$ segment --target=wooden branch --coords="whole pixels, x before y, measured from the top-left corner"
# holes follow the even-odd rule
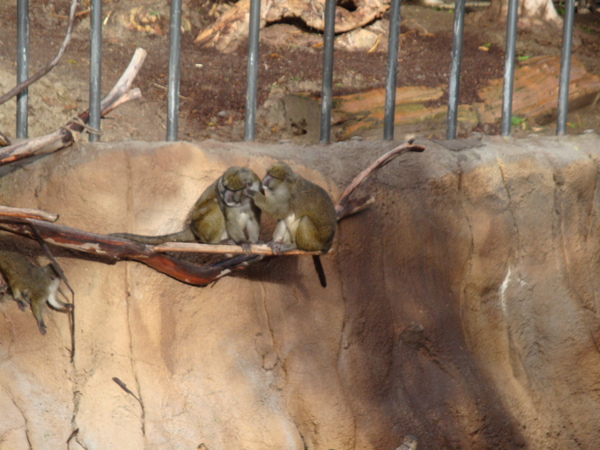
[[[36,155],[52,153],[69,145],[75,141],[75,134],[83,131],[89,119],[89,111],[87,110],[78,115],[76,120],[72,120],[59,130],[44,136],[27,140],[23,142],[0,148],[0,166]],[[141,98],[141,91],[137,88],[131,89],[132,84],[144,61],[147,54],[145,50],[138,48],[126,70],[110,92],[101,102],[101,113],[102,117],[126,101]]]
[[[251,264],[263,259],[265,255],[273,255],[272,249],[267,245],[251,245],[251,254],[245,254],[241,245],[213,245],[194,243],[167,243],[153,246],[131,241],[127,239],[87,232],[73,228],[51,223],[47,220],[56,220],[56,216],[42,211],[0,207],[0,229],[31,239],[41,239],[50,244],[87,254],[102,256],[115,262],[121,260],[131,260],[140,262],[179,281],[198,286],[205,286],[235,271],[244,269]],[[336,208],[338,221],[371,205],[375,201],[371,195],[357,199],[349,198],[366,179],[371,174],[391,161],[398,156],[409,151],[422,152],[424,147],[416,145],[409,141],[385,154],[360,173],[345,190]],[[162,252],[190,252],[238,255],[210,265],[197,265],[165,254]],[[298,250],[293,250],[280,255],[318,255],[320,252],[306,252]]]
[[[101,111],[102,117],[108,114],[115,109],[123,104],[136,99],[142,98],[142,94],[140,88],[134,88],[124,93],[114,101],[114,103],[107,105],[105,109]]]
[[[11,220],[27,218],[37,219],[46,221],[50,222],[54,222],[58,219],[58,215],[51,213],[39,210],[23,208],[17,208],[5,206],[0,206],[0,220]]]
[[[11,98],[21,92],[29,86],[39,80],[56,66],[63,55],[66,48],[69,43],[71,38],[77,5],[77,0],[72,0],[69,16],[69,20],[66,33],[62,43],[55,57],[43,68],[23,82],[19,84],[6,93],[0,96],[0,104],[4,103]]]
[[[152,246],[152,249],[156,252],[180,252],[199,253],[222,254],[245,254],[244,249],[239,245],[188,243],[171,242]],[[259,255],[274,255],[271,247],[266,244],[252,244],[249,253]],[[321,255],[322,253],[317,251],[312,252],[293,249],[280,254],[281,256],[288,255]]]
[[[367,178],[375,171],[389,163],[397,157],[407,152],[423,152],[425,148],[423,146],[413,145],[414,140],[410,140],[384,154],[356,176],[344,191],[336,207],[338,222],[343,219],[349,216],[357,213],[371,206],[375,201],[374,197],[369,195],[356,199],[349,198]],[[245,253],[242,247],[238,245],[217,245],[211,244],[189,243],[168,242],[150,247],[156,252],[183,252],[200,253],[223,254],[243,254]],[[257,255],[274,255],[272,248],[265,244],[259,245],[251,245],[250,253]],[[299,250],[291,250],[279,255],[318,255],[323,254],[320,252],[310,252]]]
[[[23,219],[17,223],[0,223],[0,229],[20,235],[27,238],[35,240],[36,238],[32,230],[33,225],[45,242],[59,247],[77,251],[82,253],[101,256],[115,261],[124,260],[131,260],[140,262],[156,270],[185,283],[200,286],[206,286],[219,278],[243,267],[238,264],[244,258],[238,257],[230,258],[210,266],[203,266],[194,264],[154,251],[151,246],[127,240],[84,231],[35,219]]]
[[[422,152],[426,149],[423,146],[413,145],[414,140],[410,140],[391,150],[383,155],[356,176],[344,191],[341,196],[336,207],[336,211],[339,221],[348,216],[356,213],[366,208],[366,204],[372,204],[375,200],[370,196],[357,200],[350,200],[350,197],[358,188],[372,173],[390,162],[397,157],[407,152]]]
[[[105,111],[114,103],[128,91],[131,89],[132,84],[143,64],[147,54],[145,50],[141,48],[137,48],[128,66],[113,88],[101,102],[101,110]]]
[[[336,206],[336,210],[338,222],[347,217],[358,213],[368,208],[375,203],[375,199],[372,195],[368,195],[355,199],[349,199],[342,204],[338,203]]]
[[[12,144],[12,143],[8,137],[3,133],[0,130],[0,147],[4,147]]]

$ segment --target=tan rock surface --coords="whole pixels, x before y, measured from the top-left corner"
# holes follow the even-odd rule
[[[428,141],[425,153],[404,155],[379,171],[364,187],[378,198],[373,208],[341,222],[332,254],[323,258],[330,286],[322,290],[308,257],[278,257],[203,289],[185,285],[136,263],[105,264],[56,251],[76,294],[75,327],[76,355],[70,364],[68,316],[54,311],[47,315],[48,334],[41,337],[31,314],[19,311],[15,302],[0,303],[0,448],[62,448],[74,429],[79,429],[69,448],[195,448],[203,442],[208,449],[395,449],[409,433],[419,438],[419,448],[595,448],[600,442],[600,396],[595,386],[600,378],[598,299],[599,277],[598,169],[600,137],[589,135],[569,138],[487,139],[484,146],[455,152]],[[177,230],[199,193],[229,165],[247,165],[261,174],[274,159],[288,159],[305,176],[325,186],[334,196],[366,165],[394,144],[358,142],[312,147],[206,142],[194,145],[136,142],[88,145],[39,159],[20,170],[2,169],[0,204],[42,209],[60,214],[59,223],[95,232],[161,233]],[[112,381],[115,376],[140,398],[140,403]]]

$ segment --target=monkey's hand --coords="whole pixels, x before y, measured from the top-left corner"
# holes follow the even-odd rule
[[[296,247],[292,244],[286,243],[279,241],[271,241],[266,244],[272,249],[273,253],[273,254],[277,255],[283,253]]]
[[[44,324],[43,320],[38,320],[38,326],[39,330],[42,335],[46,335],[47,331],[46,325]]]
[[[251,247],[252,243],[248,242],[241,242],[237,243],[232,239],[226,239],[221,241],[220,240],[219,244],[226,245],[238,245],[243,248],[242,249],[244,254],[251,254]]]
[[[260,191],[248,187],[243,190],[243,195],[246,197],[250,198],[254,198],[254,196]]]

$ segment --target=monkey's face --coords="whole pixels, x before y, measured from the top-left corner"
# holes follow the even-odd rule
[[[244,193],[247,188],[258,190],[260,187],[260,180],[254,172],[246,168],[238,167],[230,167],[219,180],[217,184],[218,192],[226,206],[231,207],[237,207],[248,203],[250,200]]]
[[[293,172],[290,167],[286,164],[281,162],[272,164],[267,170],[267,174],[265,176],[262,181],[263,186],[270,191],[276,190],[282,183],[286,181],[290,181],[293,176]]]
[[[283,180],[277,178],[267,173],[263,179],[262,184],[265,189],[266,190],[271,192],[275,190],[283,181]]]

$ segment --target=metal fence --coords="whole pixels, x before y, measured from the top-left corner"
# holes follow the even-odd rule
[[[177,140],[179,99],[181,7],[183,0],[171,0],[170,21],[169,72],[167,98],[167,127],[166,140]],[[250,141],[254,140],[258,78],[260,13],[260,0],[251,0],[248,49],[244,139]],[[320,143],[330,143],[334,46],[334,25],[336,0],[325,0],[325,19],[320,130]],[[401,0],[391,0],[390,12],[389,39],[385,85],[386,93],[385,98],[383,139],[392,141],[394,133],[395,98],[400,27]],[[101,71],[102,0],[90,0],[91,23],[90,42],[90,70],[89,127],[100,130]],[[455,139],[456,135],[463,31],[466,0],[455,0],[453,41],[452,41],[448,104],[446,124],[446,139]],[[507,19],[503,95],[501,123],[501,135],[510,136],[511,128],[512,101],[516,51],[517,15],[518,0],[509,0]],[[568,107],[568,93],[574,13],[574,0],[565,0],[563,31],[559,84],[556,135],[565,135]],[[17,83],[24,81],[28,75],[28,37],[29,33],[28,16],[29,0],[18,0],[17,73]],[[17,96],[17,137],[27,137],[27,89]],[[90,133],[89,141],[97,140],[97,135]]]

